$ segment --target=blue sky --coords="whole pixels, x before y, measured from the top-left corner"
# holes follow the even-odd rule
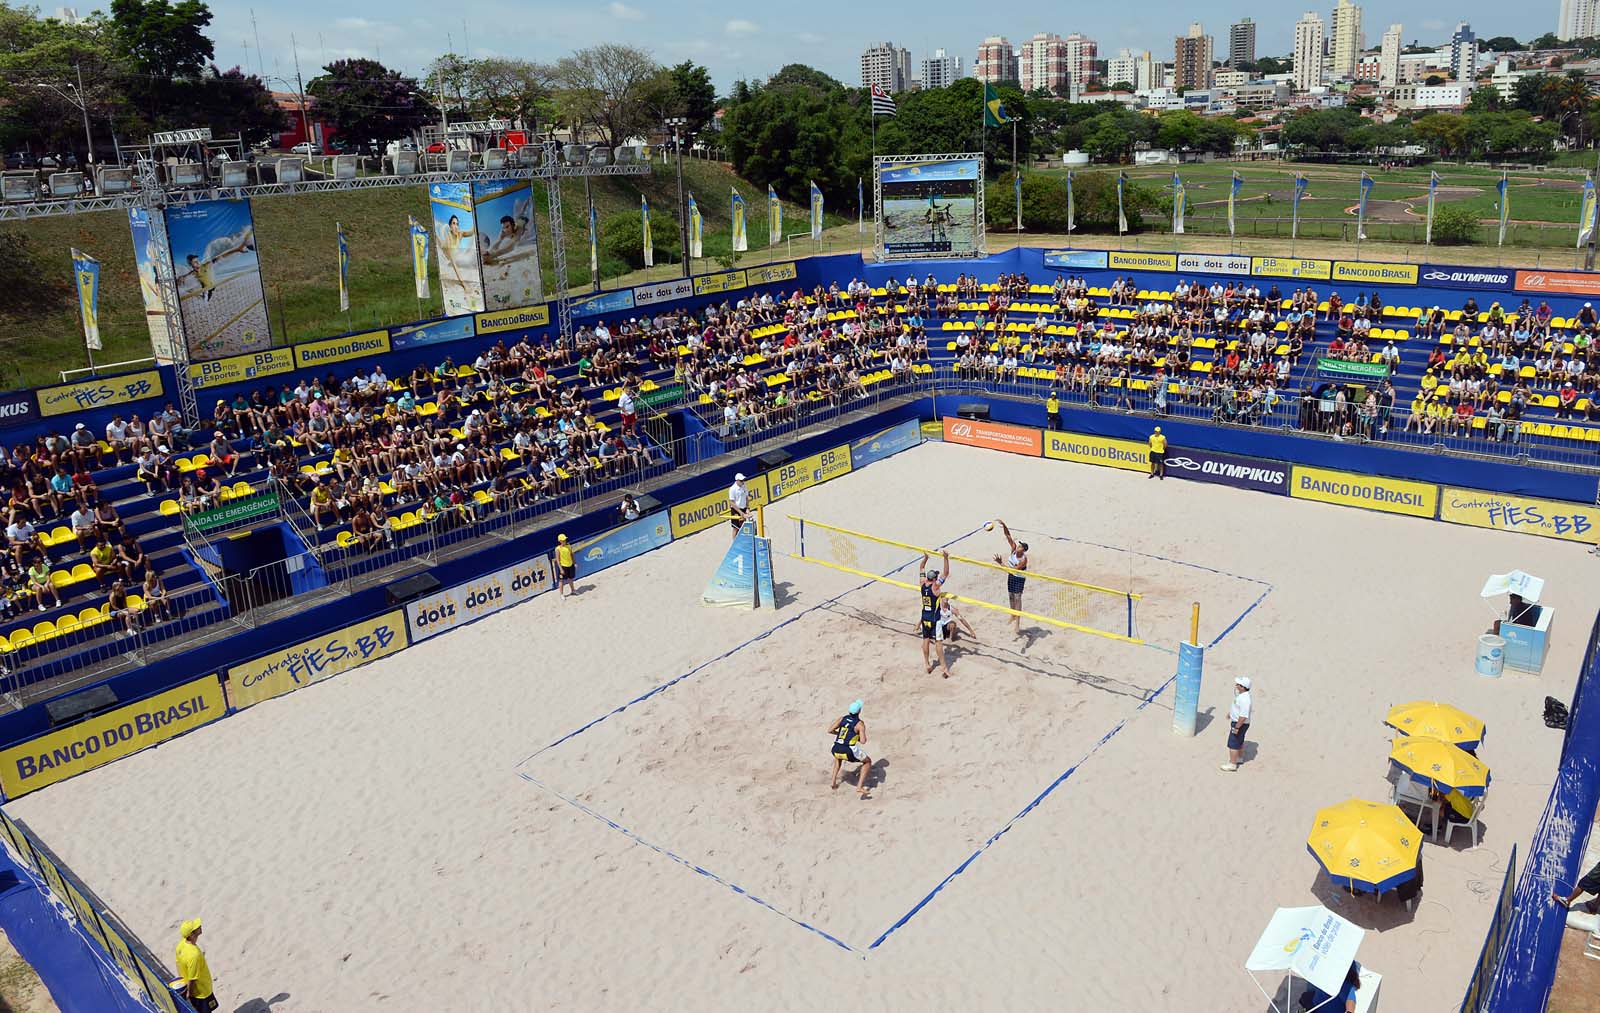
[[[365,55],[414,73],[453,45],[457,52],[553,60],[577,48],[609,40],[644,46],[665,64],[690,59],[709,67],[720,91],[740,77],[764,77],[788,62],[808,63],[849,83],[858,83],[860,50],[884,39],[911,50],[914,63],[940,46],[970,62],[984,36],[1002,33],[1015,44],[1037,32],[1082,32],[1099,41],[1102,59],[1124,46],[1171,58],[1173,38],[1197,18],[1217,40],[1217,57],[1225,59],[1227,25],[1247,14],[1258,22],[1258,54],[1286,54],[1291,47],[1292,24],[1307,7],[1292,3],[1143,0],[1132,19],[1125,4],[1070,5],[1042,0],[1014,0],[998,9],[968,1],[928,0],[913,4],[812,0],[803,4],[767,4],[721,0],[604,0],[518,3],[471,0],[443,5],[435,0],[361,0],[333,5],[321,0],[264,0],[253,7],[260,38],[260,62],[266,75],[293,78],[292,34],[298,44],[302,72],[308,80],[324,60]],[[1524,40],[1554,29],[1560,0],[1534,0],[1529,6],[1474,0],[1444,4],[1422,0],[1364,3],[1363,28],[1371,47],[1390,23],[1403,23],[1405,40],[1430,45],[1447,39],[1457,20],[1468,20],[1480,38],[1508,33]],[[212,2],[218,63],[258,68],[258,55],[251,23],[251,0]],[[1331,1],[1310,7],[1328,18]]]

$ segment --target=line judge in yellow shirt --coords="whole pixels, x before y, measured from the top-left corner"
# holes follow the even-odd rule
[[[565,534],[559,534],[556,552],[556,559],[558,574],[558,594],[562,597],[575,594],[575,556]]]
[[[198,946],[198,939],[201,933],[201,919],[195,918],[184,921],[180,927],[181,940],[176,947],[175,961],[183,995],[197,1013],[209,1013],[218,1009],[218,1002],[214,995],[212,979],[204,953]]]
[[[1148,453],[1150,468],[1148,478],[1165,478],[1165,455],[1167,447],[1167,439],[1163,433],[1161,427],[1157,426],[1149,438],[1149,449]]]

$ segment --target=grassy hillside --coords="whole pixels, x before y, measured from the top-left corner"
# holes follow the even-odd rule
[[[274,337],[281,344],[359,328],[398,323],[441,313],[436,261],[431,264],[433,303],[419,306],[412,287],[406,216],[427,220],[429,209],[425,187],[420,186],[262,198],[253,202],[257,237]],[[70,280],[69,247],[76,247],[101,261],[100,326],[105,349],[95,356],[101,363],[148,357],[150,352],[126,217],[123,212],[103,212],[0,226],[23,235],[35,272]],[[24,314],[0,315],[0,388],[56,382],[61,369],[88,365],[70,287],[63,283],[58,301]],[[694,265],[697,272],[722,269],[717,259],[730,256],[729,188],[737,187],[747,202],[750,259],[766,260],[765,186],[740,180],[723,164],[689,159],[684,164],[685,187],[694,195],[703,215],[703,260]],[[656,277],[676,275],[664,249],[677,250],[677,198],[675,165],[655,162],[649,176],[597,179],[590,182],[601,223],[614,214],[637,214],[641,191],[650,201],[657,251]],[[561,189],[570,283],[578,291],[590,284],[584,181],[566,180]],[[348,318],[337,309],[335,222],[343,224],[351,250],[351,312]],[[554,293],[549,242],[547,194],[538,186],[537,201],[546,293]],[[602,254],[601,279],[633,279],[631,264]],[[785,204],[785,232],[804,231],[806,209]],[[833,197],[834,205],[854,209],[854,194]],[[828,225],[839,226],[848,219],[829,214]]]

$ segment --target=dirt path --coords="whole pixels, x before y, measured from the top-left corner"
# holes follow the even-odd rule
[[[17,953],[4,933],[0,933],[0,1013],[54,1013],[59,1009],[33,969]]]

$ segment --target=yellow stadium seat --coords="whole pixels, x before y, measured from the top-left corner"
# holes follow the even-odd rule
[[[74,537],[70,529],[65,526],[56,526],[49,534],[46,544],[53,546],[60,544],[64,544],[72,541]]]
[[[337,546],[341,548],[347,548],[357,540],[351,531],[343,530],[337,533],[335,541]]]
[[[102,609],[98,607],[91,606],[80,611],[77,616],[78,623],[82,626],[88,626],[93,625],[105,619],[106,615]]]
[[[233,487],[234,496],[247,496],[254,492],[253,488],[249,482],[241,480],[235,483]]]
[[[177,500],[163,500],[159,507],[159,513],[163,516],[173,516],[180,513],[180,507]]]
[[[56,623],[56,635],[64,635],[79,628],[81,624],[77,617],[72,615],[65,615]]]
[[[127,603],[129,611],[141,611],[144,607],[144,601],[140,595],[136,594],[130,594],[127,599]]]
[[[52,621],[48,620],[44,620],[35,625],[32,630],[32,636],[35,641],[41,641],[49,638],[55,635],[56,627]]]

